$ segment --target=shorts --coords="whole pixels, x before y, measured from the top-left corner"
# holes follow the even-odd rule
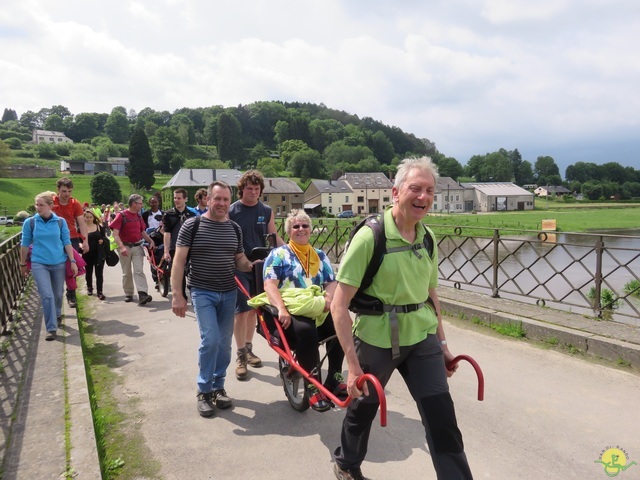
[[[236,270],[235,274],[237,278],[244,287],[250,294],[254,295],[254,285],[253,272],[242,272]],[[248,298],[239,290],[237,295],[235,313],[237,314],[246,312],[251,310],[254,308],[247,304]]]

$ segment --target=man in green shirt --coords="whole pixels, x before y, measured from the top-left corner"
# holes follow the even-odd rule
[[[363,366],[386,386],[395,368],[400,371],[418,407],[438,479],[456,480],[472,478],[464,450],[462,436],[458,428],[453,404],[446,379],[453,374],[457,366],[448,371],[446,363],[453,359],[446,342],[436,290],[438,278],[437,248],[431,257],[423,242],[424,236],[433,234],[420,223],[433,205],[437,178],[436,167],[428,157],[418,159],[405,159],[399,166],[393,189],[393,205],[383,213],[387,252],[373,281],[363,292],[379,299],[384,306],[379,315],[359,315],[354,323],[347,308],[359,288],[374,250],[374,237],[371,228],[361,228],[354,237],[342,261],[336,278],[338,282],[331,308],[337,334],[344,351],[348,366],[347,391],[353,399],[343,422],[340,447],[336,448],[334,473],[339,480],[365,480],[360,467],[365,458],[371,425],[379,405],[376,392],[358,388],[355,381],[364,373]]]

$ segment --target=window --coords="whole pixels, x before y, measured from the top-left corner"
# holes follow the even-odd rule
[[[345,197],[345,203],[349,203],[349,197],[347,194]]]
[[[283,195],[281,197],[282,202],[286,202],[286,197],[287,196]]]
[[[357,198],[357,202],[360,203],[364,202],[364,197],[362,196],[358,196]]]
[[[390,197],[388,196],[384,196],[383,198],[383,202],[389,203],[388,202],[390,201]]]
[[[333,197],[329,196],[328,203],[332,203],[332,198]]]
[[[266,202],[268,202],[268,195],[264,195],[263,197],[263,201]]]
[[[456,195],[456,201],[459,201],[460,200],[460,196],[458,195]]]
[[[450,196],[446,195],[444,201],[447,202],[449,201],[449,197]]]
[[[328,211],[330,213],[332,213],[332,208],[333,207],[329,206]]]
[[[438,206],[437,203],[434,203],[433,206],[433,210],[436,211],[438,210]]]

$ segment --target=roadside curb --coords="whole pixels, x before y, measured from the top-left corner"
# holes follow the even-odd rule
[[[527,338],[551,344],[556,344],[574,347],[587,355],[604,359],[613,363],[624,363],[640,370],[640,344],[635,343],[640,332],[637,327],[592,319],[588,319],[581,315],[500,299],[498,308],[492,308],[474,303],[477,298],[473,292],[456,293],[453,289],[440,287],[438,291],[440,302],[444,313],[469,320],[476,318],[489,325],[496,324],[521,323]],[[559,323],[551,323],[545,320],[551,315]],[[471,295],[468,300],[470,303],[460,300],[466,295]],[[485,296],[490,301],[496,300]]]

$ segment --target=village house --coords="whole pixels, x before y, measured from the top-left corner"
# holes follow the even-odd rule
[[[274,216],[285,216],[293,209],[302,209],[304,205],[304,193],[297,183],[289,179],[283,178],[264,178],[265,186],[262,199],[263,203],[270,206],[274,212]]]
[[[32,142],[36,144],[45,143],[74,143],[71,139],[65,136],[63,132],[52,131],[46,130],[39,130],[37,129],[32,131]]]
[[[351,208],[343,208],[342,211],[347,210],[353,210],[354,213],[361,215],[375,214],[384,210],[387,206],[392,204],[392,191],[393,183],[382,173],[346,173],[339,179],[347,183],[353,193],[353,197]]]
[[[354,210],[354,194],[351,188],[345,180],[323,180],[313,179],[304,193],[304,209],[309,215],[318,217],[323,215],[323,208],[327,214],[336,215],[346,210]]]

